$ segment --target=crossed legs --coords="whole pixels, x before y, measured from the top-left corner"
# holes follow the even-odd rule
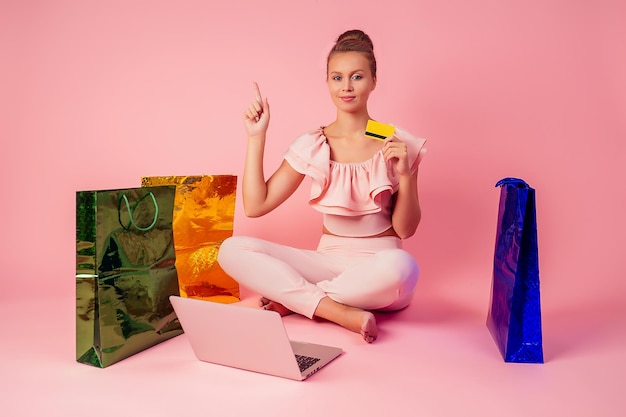
[[[345,305],[337,302],[327,296],[321,299],[314,313],[314,316],[336,323],[347,329],[360,334],[366,342],[370,343],[376,340],[378,332],[376,321],[374,314],[368,311],[358,308]],[[264,297],[260,297],[259,304],[264,309],[278,312],[282,316],[292,314],[293,312],[281,304]]]
[[[324,235],[317,251],[297,249],[255,238],[235,237],[227,239],[221,246],[218,260],[223,269],[241,284],[262,295],[260,306],[284,315],[294,312],[311,318],[316,317],[336,323],[351,331],[361,334],[365,341],[370,342],[376,339],[378,331],[374,314],[370,310],[394,310],[406,307],[412,297],[418,274],[417,265],[408,253],[398,248],[395,240],[344,238],[329,237]]]

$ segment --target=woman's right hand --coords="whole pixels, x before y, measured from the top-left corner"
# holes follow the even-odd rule
[[[243,115],[244,120],[244,124],[248,137],[264,136],[269,126],[270,114],[269,104],[267,98],[263,99],[261,95],[259,87],[257,83],[253,82],[255,98]]]

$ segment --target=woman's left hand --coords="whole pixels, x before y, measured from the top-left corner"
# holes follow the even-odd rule
[[[385,161],[391,161],[393,167],[397,174],[401,176],[407,176],[411,175],[408,157],[408,152],[406,144],[393,135],[384,140],[383,153]]]

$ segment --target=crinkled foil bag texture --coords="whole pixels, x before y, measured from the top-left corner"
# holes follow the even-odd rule
[[[179,295],[173,240],[172,220],[175,192],[175,186],[117,190],[83,191],[76,192],[76,357],[78,362],[100,367],[106,367],[183,332],[169,300],[169,295]]]
[[[522,180],[515,178],[504,178],[495,185],[501,187],[496,238],[491,299],[487,325],[506,362],[531,363],[543,363],[543,347],[542,336],[539,269],[535,190]]]
[[[239,301],[240,297],[239,284],[222,270],[217,261],[217,256],[221,243],[233,234],[233,228],[236,198],[237,177],[233,175],[200,175],[196,176],[151,176],[142,178],[142,186],[175,185],[176,189],[173,217],[174,243],[176,254],[176,262],[181,296],[227,303]]]

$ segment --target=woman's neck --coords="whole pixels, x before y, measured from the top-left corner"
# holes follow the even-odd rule
[[[370,118],[368,113],[365,111],[357,114],[353,113],[338,112],[336,119],[329,127],[338,135],[347,137],[354,136],[363,136],[367,122]]]

